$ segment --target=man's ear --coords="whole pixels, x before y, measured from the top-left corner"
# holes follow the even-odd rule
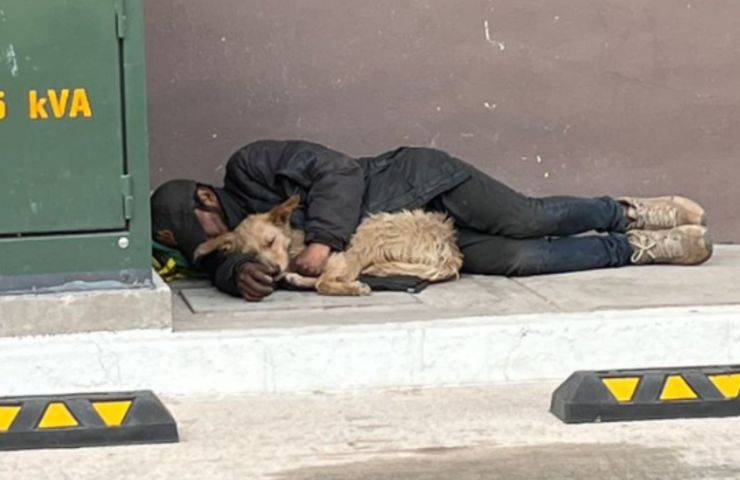
[[[300,197],[297,195],[293,195],[286,201],[269,211],[269,221],[275,225],[280,226],[284,226],[288,224],[290,217],[293,212],[300,204]]]
[[[230,232],[209,240],[199,245],[194,253],[194,260],[197,260],[218,250],[225,252],[234,252],[236,249],[236,235],[232,232]]]
[[[219,200],[215,192],[210,187],[201,185],[197,189],[197,194],[200,201],[204,206],[213,208],[221,206]]]
[[[155,233],[155,240],[164,245],[171,247],[177,247],[177,242],[172,231],[168,229],[163,229],[165,230],[160,230]]]

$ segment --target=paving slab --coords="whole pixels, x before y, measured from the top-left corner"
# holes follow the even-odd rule
[[[250,303],[201,285],[181,289],[175,301],[174,314],[175,330],[208,330],[352,324],[371,324],[457,318],[475,315],[491,315],[498,316],[558,311],[555,307],[528,289],[506,278],[464,276],[459,280],[431,286],[419,294],[411,294],[403,292],[377,292],[365,297],[331,297],[321,296],[313,292],[299,292],[279,291],[259,303]]]
[[[566,274],[549,275],[515,279],[516,282],[541,296],[561,310],[572,312],[618,309],[632,309],[671,306],[716,305],[740,304],[740,246],[721,245],[715,247],[714,257],[702,266],[635,266],[616,269],[605,269]]]
[[[184,299],[195,313],[203,313],[245,311],[252,313],[260,313],[266,311],[289,311],[298,310],[309,311],[319,309],[342,308],[359,308],[368,306],[389,305],[415,305],[420,302],[411,294],[401,293],[378,292],[371,296],[352,297],[324,296],[311,292],[278,291],[260,302],[256,303],[247,303],[243,299],[226,295],[213,289],[186,289],[182,291]]]
[[[425,305],[437,310],[464,310],[471,314],[483,313],[489,315],[505,315],[552,312],[558,309],[527,288],[520,285],[508,278],[495,276],[464,276],[459,280],[433,286],[417,296]]]
[[[439,318],[420,302],[377,305],[367,305],[360,307],[346,307],[302,309],[264,309],[259,311],[236,309],[232,310],[194,313],[181,293],[173,297],[173,327],[176,332],[185,331],[209,331],[304,327],[354,325],[368,325],[386,323],[392,318],[403,318],[406,322]]]

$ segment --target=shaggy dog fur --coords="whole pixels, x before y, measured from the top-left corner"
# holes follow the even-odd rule
[[[305,249],[304,232],[291,227],[289,220],[300,199],[296,195],[267,213],[250,215],[235,230],[201,244],[195,252],[196,259],[217,250],[228,252],[239,251],[252,256],[261,262],[279,269],[280,277],[297,286],[316,288],[319,293],[329,295],[365,295],[370,293],[370,287],[357,280],[360,274],[377,276],[412,275],[432,282],[436,282],[458,277],[462,262],[462,254],[456,243],[456,234],[452,220],[442,213],[419,210],[375,214],[364,219],[357,229],[345,251],[332,254],[329,259],[321,276],[317,278],[304,277],[290,270],[291,261]]]

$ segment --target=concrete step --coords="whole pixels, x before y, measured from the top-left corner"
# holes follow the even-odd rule
[[[638,267],[513,280],[493,277],[467,277],[457,282],[434,286],[417,296],[389,293],[361,299],[324,299],[313,294],[281,292],[260,304],[251,304],[219,294],[205,285],[193,282],[178,286],[173,309],[175,330],[109,332],[0,339],[0,390],[7,395],[149,388],[168,394],[279,392],[483,384],[544,379],[562,380],[573,370],[740,363],[740,247],[720,247],[711,262],[701,267]]]
[[[0,338],[0,391],[8,395],[150,388],[169,394],[303,391],[482,384],[541,379],[563,379],[573,370],[740,363],[740,306],[704,307],[700,306],[576,313],[507,315],[377,324],[185,332],[153,331],[106,332],[45,337]]]
[[[168,286],[153,272],[153,284],[134,287],[127,286],[114,282],[84,283],[80,282],[62,287],[70,290],[48,290],[43,293],[11,294],[0,295],[0,337],[64,334],[98,331],[113,331],[150,328],[159,329],[172,327],[172,307],[171,292]]]

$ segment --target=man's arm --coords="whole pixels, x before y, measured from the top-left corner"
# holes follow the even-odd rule
[[[275,272],[265,265],[254,262],[252,258],[243,254],[236,253],[228,255],[213,254],[200,260],[200,267],[208,273],[214,286],[224,292],[234,296],[239,296],[249,301],[259,301],[273,292],[275,288]]]
[[[279,178],[287,178],[299,185],[306,191],[306,198],[302,199],[306,206],[305,230],[307,244],[317,243],[326,245],[337,251],[344,250],[356,228],[360,218],[365,185],[363,170],[356,160],[322,146],[305,142],[279,142],[267,141],[253,143],[236,153],[228,163],[225,184],[229,190],[242,189],[249,191],[250,187],[272,191],[282,196],[289,192],[280,192]]]
[[[360,218],[365,185],[362,169],[356,161],[343,157],[323,154],[318,156],[305,164],[305,173],[311,181],[306,200],[307,209],[305,226],[307,243],[320,243],[328,246],[337,251],[344,250],[357,227]]]

